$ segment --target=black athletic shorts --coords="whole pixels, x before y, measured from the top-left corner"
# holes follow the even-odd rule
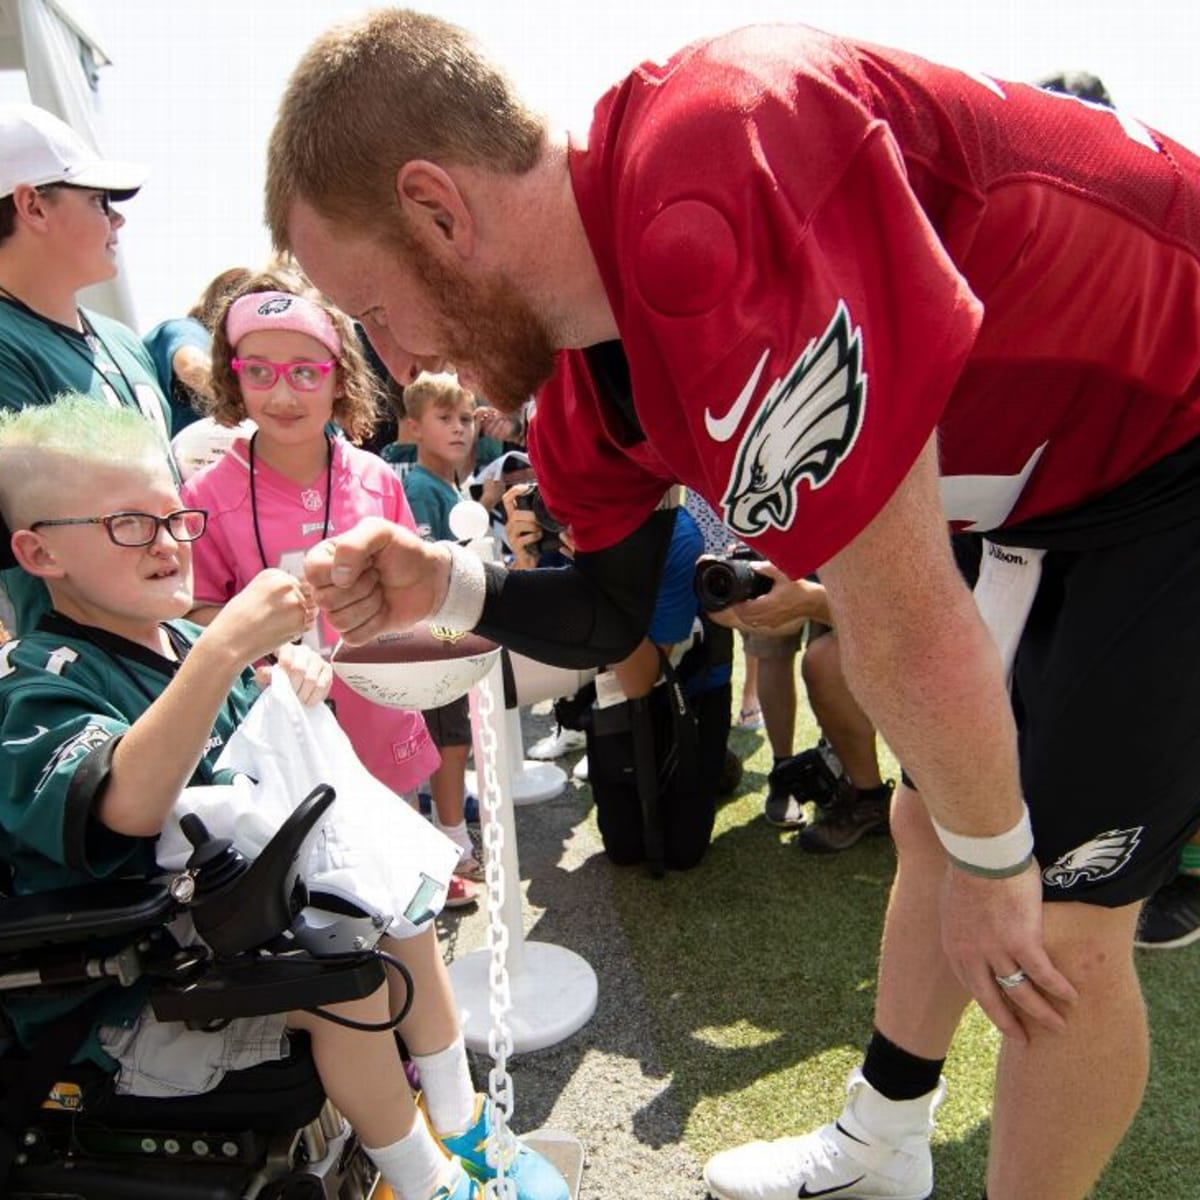
[[[464,696],[438,708],[422,712],[432,741],[438,749],[454,746],[470,745],[472,740],[468,697]]]
[[[1047,550],[1040,583],[1018,646],[1013,673],[1013,705],[1018,727],[1022,786],[1030,810],[1045,899],[1121,906],[1147,897],[1175,875],[1182,847],[1200,825],[1200,520],[1191,520],[1119,545],[1085,551]]]

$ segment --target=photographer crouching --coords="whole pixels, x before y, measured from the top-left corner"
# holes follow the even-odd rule
[[[693,573],[704,544],[699,530],[689,513],[679,508],[659,581],[648,634],[630,655],[612,666],[575,697],[555,707],[561,724],[585,731],[589,777],[606,854],[617,866],[644,862],[656,877],[667,868],[682,870],[697,866],[710,842],[718,795],[732,793],[740,777],[741,763],[727,749],[731,700],[732,636],[730,631],[703,618],[693,587]],[[546,554],[559,549],[569,556],[575,552],[569,531],[548,511],[535,484],[522,484],[505,493],[506,537],[513,552],[513,569],[538,569]]]

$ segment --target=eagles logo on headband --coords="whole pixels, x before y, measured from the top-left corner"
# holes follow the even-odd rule
[[[230,307],[225,322],[225,331],[231,345],[236,347],[247,334],[259,331],[283,331],[300,333],[316,339],[336,357],[342,353],[342,340],[328,312],[315,302],[305,297],[277,291],[252,293],[239,297]]]

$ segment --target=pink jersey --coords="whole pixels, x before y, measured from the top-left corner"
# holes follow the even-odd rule
[[[944,507],[959,527],[996,530],[1079,510],[1200,436],[1200,161],[1177,143],[1109,109],[799,28],[752,28],[688,48],[663,65],[645,64],[601,100],[586,140],[572,142],[570,170],[579,209],[618,327],[643,441],[624,428],[598,388],[588,351],[567,351],[539,400],[530,440],[545,501],[587,551],[611,546],[643,522],[670,482],[682,481],[707,498],[730,528],[796,578],[836,555],[882,508],[936,428],[940,447]]]
[[[207,532],[193,546],[196,604],[224,604],[264,568],[255,531],[255,514],[266,566],[280,567],[300,576],[303,553],[322,539],[326,515],[325,472],[304,487],[284,477],[257,458],[255,464],[256,512],[251,503],[247,440],[239,440],[222,459],[192,476],[182,488],[186,504],[209,510]],[[365,767],[396,792],[409,791],[439,765],[439,756],[420,714],[374,705],[335,679],[331,693],[339,720]],[[334,440],[329,480],[328,535],[344,533],[367,516],[379,516],[416,530],[399,478],[385,462],[341,440]],[[319,631],[322,651],[328,653],[337,641],[336,633],[322,615]]]

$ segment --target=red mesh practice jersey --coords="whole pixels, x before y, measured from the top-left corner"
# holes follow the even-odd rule
[[[1200,160],[1174,142],[1113,111],[1034,88],[938,67],[913,56],[800,28],[760,26],[690,47],[664,65],[644,65],[600,101],[587,140],[572,142],[570,168],[579,208],[620,331],[644,442],[627,445],[580,352],[566,352],[540,400],[531,438],[546,499],[587,551],[611,546],[643,522],[669,482],[682,481],[708,498],[732,528],[795,577],[823,563],[862,529],[900,482],[935,426],[939,432],[946,513],[960,525],[990,530],[1076,507],[1125,481],[1200,434]]]

